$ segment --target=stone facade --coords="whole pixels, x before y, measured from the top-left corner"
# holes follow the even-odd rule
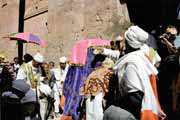
[[[1,48],[0,49],[0,53],[6,54],[7,57],[8,55],[8,59],[9,59],[15,56],[16,54],[17,56],[17,48],[16,41],[3,40],[2,37],[7,35],[13,32],[17,32],[18,30],[18,4],[20,3],[16,2],[19,0],[0,0],[0,44]]]
[[[33,33],[37,35],[46,41],[48,45],[46,48],[41,48],[40,46],[32,44],[24,44],[24,53],[28,52],[29,53],[33,54],[39,50],[45,57],[47,61],[52,60],[57,62],[59,57],[63,55],[69,56],[72,47],[74,43],[78,40],[89,38],[93,38],[112,39],[114,33],[124,31],[125,25],[129,25],[129,17],[127,9],[126,4],[121,4],[119,0],[26,0],[25,22],[24,27],[24,31]],[[18,0],[0,0],[1,2],[4,1],[8,3],[4,6],[0,6],[0,35],[2,36],[8,34],[12,32],[17,32],[18,28]],[[11,60],[17,53],[17,46],[15,41],[1,40],[0,43],[2,46],[0,50],[1,53],[5,53]],[[8,45],[8,50],[6,49]]]

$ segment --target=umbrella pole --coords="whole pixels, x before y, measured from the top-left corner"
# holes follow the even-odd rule
[[[20,32],[24,32],[24,20],[25,6],[25,0],[19,0],[19,21],[18,30],[19,34]],[[18,41],[18,55],[19,63],[22,64],[23,62],[23,42],[19,40]]]

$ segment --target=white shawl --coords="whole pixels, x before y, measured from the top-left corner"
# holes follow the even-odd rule
[[[124,74],[126,70],[126,67],[128,64],[132,64],[136,66],[138,75],[139,75],[138,77],[140,81],[139,83],[142,84],[139,86],[143,87],[141,89],[143,90],[144,96],[142,101],[142,105],[141,112],[146,111],[144,110],[150,111],[154,114],[160,116],[164,115],[164,114],[159,106],[158,101],[154,94],[153,89],[150,82],[150,75],[157,75],[158,71],[157,70],[154,66],[146,57],[143,51],[141,50],[139,50],[128,54],[124,56],[116,62],[115,67],[114,65],[113,69],[118,76],[119,83],[121,83],[121,80],[125,80],[123,79],[122,79]]]

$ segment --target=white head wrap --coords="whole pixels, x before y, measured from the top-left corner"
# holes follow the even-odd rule
[[[137,26],[133,26],[129,27],[127,31],[126,31],[124,35],[125,37],[125,38],[130,46],[134,48],[139,48],[146,43],[147,40],[149,35],[148,33],[139,27]]]
[[[64,56],[62,57],[60,57],[59,60],[60,63],[66,63],[67,62],[67,58]]]
[[[36,53],[33,57],[35,61],[39,63],[43,63],[44,59],[42,55],[40,53]]]

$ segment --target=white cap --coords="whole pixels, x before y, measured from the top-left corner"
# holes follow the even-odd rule
[[[126,31],[124,35],[129,45],[134,48],[139,48],[145,44],[146,43],[149,36],[149,34],[145,31],[139,27],[137,26],[132,26],[130,27],[129,27],[127,31]]]
[[[35,61],[39,63],[43,63],[44,59],[42,55],[40,53],[36,53],[33,57]]]
[[[60,57],[59,60],[60,63],[66,63],[67,62],[67,58],[64,56],[62,57]]]

